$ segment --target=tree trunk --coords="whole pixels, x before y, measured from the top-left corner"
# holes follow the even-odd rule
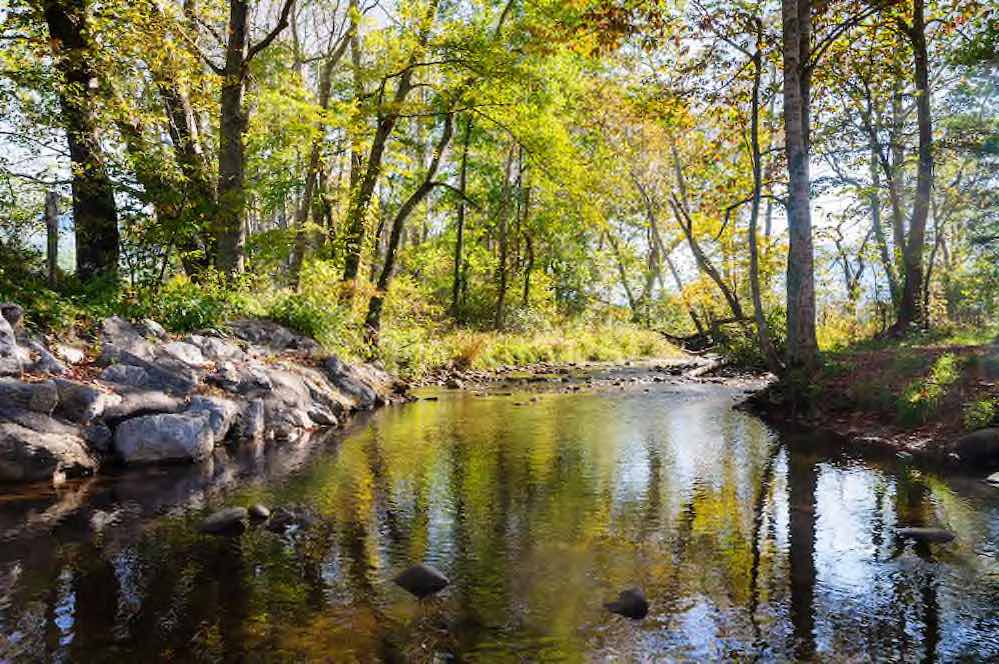
[[[365,322],[366,341],[373,346],[378,346],[382,311],[385,299],[395,267],[396,260],[406,220],[412,212],[425,198],[434,186],[433,181],[453,133],[453,116],[449,113],[445,117],[442,133],[429,166],[423,180],[419,186],[405,201],[397,212],[393,220],[383,266],[377,284],[377,291],[370,301]]]
[[[512,184],[510,179],[515,147],[511,145],[506,164],[504,182],[504,192],[499,215],[499,257],[497,269],[497,298],[494,316],[494,328],[502,329],[505,316],[505,300],[508,281],[507,267],[508,249],[508,234],[509,220],[507,216],[508,212],[508,200]]]
[[[296,291],[300,288],[301,269],[309,244],[310,235],[306,226],[311,212],[314,208],[314,198],[318,183],[321,161],[322,147],[325,136],[324,127],[321,122],[311,147],[305,178],[302,197],[296,210],[296,235],[295,246],[292,254],[291,275]],[[346,51],[347,46],[353,41],[353,36],[342,38],[337,48],[327,56],[320,73],[318,96],[318,105],[324,111],[328,109],[331,92],[333,72]],[[351,11],[356,11],[356,0],[351,5]],[[351,36],[356,28],[351,24]]]
[[[245,206],[245,153],[244,136],[249,122],[244,105],[249,8],[246,0],[230,0],[230,12],[220,108],[220,131],[217,230],[217,250],[216,265],[220,271],[230,276],[241,274],[244,269],[246,234]]]
[[[114,190],[105,163],[97,114],[98,98],[101,81],[99,74],[93,69],[89,41],[86,0],[50,1],[44,3],[44,14],[50,35],[54,60],[66,83],[59,95],[63,126],[66,131],[72,167],[73,218],[75,231],[77,272],[80,279],[85,281],[98,276],[117,276],[119,257],[119,234]]]
[[[924,326],[926,321],[921,295],[923,280],[923,259],[926,229],[933,178],[932,124],[928,67],[928,57],[925,33],[924,0],[912,0],[913,22],[906,30],[913,52],[918,134],[919,138],[917,181],[916,191],[903,260],[905,276],[897,325],[900,332],[912,324]]]
[[[47,250],[46,254],[47,262],[47,280],[50,288],[56,287],[58,279],[58,246],[59,236],[58,217],[59,213],[58,206],[58,194],[54,191],[46,192],[44,213],[46,225]]]
[[[456,225],[456,239],[455,243],[452,288],[451,315],[456,320],[460,320],[460,301],[462,274],[462,264],[463,258],[467,187],[467,165],[470,137],[472,129],[472,119],[470,114],[466,119],[463,141],[463,145],[459,179],[459,189],[460,199],[458,205]]]
[[[810,211],[809,138],[809,89],[807,67],[811,27],[811,0],[782,0],[785,148],[788,164],[789,186],[787,215],[789,231],[789,251],[787,271],[787,364],[789,369],[811,374],[817,366],[818,356],[815,323],[814,254]]]
[[[759,254],[757,232],[762,196],[762,156],[759,137],[760,89],[762,73],[762,54],[758,49],[753,56],[754,73],[751,115],[751,143],[753,170],[753,195],[748,235],[750,254],[750,282],[758,340],[768,369],[775,374],[779,374],[782,368],[776,350],[773,345],[763,307],[759,275]]]
[[[383,157],[387,143],[397,123],[401,107],[414,87],[412,80],[416,64],[424,49],[429,38],[429,26],[425,24],[421,29],[417,45],[411,54],[405,69],[399,76],[399,80],[388,111],[380,110],[375,133],[363,173],[356,188],[352,193],[351,202],[347,215],[348,225],[345,240],[345,263],[343,277],[344,282],[355,281],[359,272],[365,237],[365,227],[367,212],[378,180],[381,174]],[[436,13],[438,0],[431,0],[425,20],[427,24],[432,20]],[[345,290],[344,294],[348,297],[352,296],[352,290]]]

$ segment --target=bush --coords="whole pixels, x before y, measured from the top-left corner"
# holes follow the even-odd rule
[[[897,411],[900,422],[909,426],[925,423],[937,410],[945,397],[950,386],[957,382],[961,374],[961,361],[952,353],[946,353],[938,358],[932,366],[927,376],[912,381],[904,390],[897,403]]]
[[[966,430],[973,431],[988,427],[997,421],[997,411],[996,402],[990,399],[983,399],[974,401],[965,404],[963,410],[963,422]]]

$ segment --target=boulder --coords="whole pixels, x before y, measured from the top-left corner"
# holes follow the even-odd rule
[[[198,395],[192,398],[188,407],[183,413],[191,415],[203,415],[207,416],[212,429],[215,443],[225,438],[238,411],[237,403],[229,400],[216,397]]]
[[[620,592],[617,599],[614,601],[605,603],[604,606],[611,612],[628,618],[634,620],[641,620],[647,616],[649,607],[648,603],[642,591],[637,588],[631,588]]]
[[[89,452],[83,438],[69,432],[51,432],[37,431],[12,421],[2,421],[0,425],[0,481],[30,481],[49,480],[57,482],[65,478],[90,474],[97,470],[97,462]]]
[[[449,584],[448,578],[438,570],[431,566],[421,563],[407,569],[394,578],[395,583],[418,598],[422,599],[438,592]]]
[[[256,439],[264,435],[266,425],[264,400],[257,398],[246,402],[236,415],[232,427],[236,439],[243,440]]]
[[[154,355],[153,347],[129,322],[117,316],[103,320],[101,331],[101,355],[100,360],[102,364],[110,364],[119,361],[124,352],[149,360],[153,359]]]
[[[355,401],[355,407],[364,410],[373,408],[379,401],[379,396],[369,383],[364,380],[360,374],[359,370],[343,362],[334,355],[325,360],[323,367],[329,379],[336,388]]]
[[[181,341],[175,341],[164,344],[160,348],[161,351],[170,357],[192,367],[203,367],[209,364],[199,348],[192,344]]]
[[[196,369],[183,362],[165,354],[152,360],[147,360],[128,351],[120,351],[118,358],[121,364],[142,368],[146,373],[146,378],[142,386],[153,389],[182,394],[188,394],[194,390],[200,381],[200,374]]]
[[[962,463],[987,466],[999,464],[999,428],[986,428],[965,435],[956,440],[949,448],[949,452],[957,455]]]
[[[142,415],[169,413],[176,413],[184,409],[186,405],[183,399],[158,390],[126,387],[117,391],[120,401],[106,406],[103,415],[104,420],[112,423]]]
[[[207,382],[227,391],[242,395],[248,395],[254,393],[270,391],[273,387],[272,383],[267,374],[266,366],[253,364],[238,364],[234,362],[224,361],[218,365],[217,371],[205,377]]]
[[[229,361],[242,361],[246,359],[246,355],[244,351],[234,344],[213,336],[193,335],[188,335],[187,342],[197,347],[206,359],[217,363]]]
[[[207,458],[213,450],[215,437],[209,416],[205,413],[178,413],[141,416],[122,422],[115,432],[114,447],[117,454],[127,463],[146,463],[168,461],[198,461]]]
[[[67,371],[65,365],[61,362],[40,342],[33,340],[28,342],[28,346],[37,356],[29,369],[34,372],[45,373],[55,375],[64,375]]]
[[[107,407],[121,403],[122,396],[104,391],[92,385],[64,379],[54,379],[54,383],[58,392],[58,405],[56,411],[58,415],[68,420],[82,424],[87,424],[102,416]]]
[[[260,520],[265,520],[269,518],[272,512],[265,506],[261,504],[254,504],[247,510],[251,519]]]
[[[27,382],[12,378],[0,378],[0,405],[8,407],[21,408],[50,415],[58,404],[59,398],[55,383],[51,380],[36,382]]]
[[[15,375],[22,372],[26,356],[22,348],[18,346],[15,335],[14,328],[5,317],[0,317],[0,376]]]
[[[115,363],[109,366],[104,369],[99,376],[99,379],[106,382],[137,387],[144,385],[149,379],[148,373],[141,367]]]
[[[272,511],[266,526],[267,530],[280,534],[289,534],[315,526],[319,521],[313,512],[305,507],[290,506],[292,507],[279,507]]]
[[[202,522],[199,530],[204,533],[218,535],[237,535],[243,533],[247,529],[248,521],[248,513],[246,509],[241,507],[233,507],[223,509],[214,513]]]
[[[233,333],[238,337],[253,344],[261,346],[272,352],[295,351],[303,351],[311,354],[320,351],[320,345],[313,339],[296,334],[283,326],[272,321],[260,319],[240,319],[231,322],[229,326]]]
[[[13,331],[17,332],[23,319],[23,307],[14,303],[7,302],[5,303],[0,303],[0,316],[9,324]]]
[[[53,352],[58,358],[71,365],[82,363],[86,358],[86,354],[84,350],[65,344],[55,344],[51,347]]]
[[[905,527],[897,529],[896,534],[903,539],[911,539],[915,541],[938,543],[944,543],[952,541],[956,537],[954,533],[946,529],[929,527]]]
[[[160,340],[164,340],[168,339],[168,335],[164,327],[154,320],[147,318],[141,321],[136,327],[138,331],[146,337]]]
[[[82,436],[92,449],[102,453],[110,453],[113,440],[113,434],[110,428],[105,424],[98,422],[83,427],[81,431]]]

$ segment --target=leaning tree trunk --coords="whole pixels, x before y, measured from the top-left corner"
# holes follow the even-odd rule
[[[75,233],[77,274],[83,280],[101,276],[117,276],[119,260],[119,234],[113,186],[106,167],[96,109],[101,79],[89,55],[90,49],[86,0],[59,2],[50,0],[44,3],[44,16],[49,30],[56,67],[64,77],[65,85],[59,95],[63,126],[66,131],[72,167],[72,204]]]
[[[406,220],[412,212],[426,197],[435,185],[433,181],[453,133],[453,117],[449,112],[445,117],[442,133],[423,180],[419,186],[404,202],[393,219],[384,262],[377,284],[377,291],[370,300],[365,323],[366,340],[373,346],[378,345],[383,305],[395,268],[396,260]]]
[[[787,217],[789,230],[789,250],[787,271],[787,364],[790,369],[810,374],[817,366],[818,354],[815,324],[814,257],[810,209],[809,138],[809,77],[807,72],[810,38],[811,0],[782,0],[785,146],[788,165],[789,185]]]
[[[919,138],[917,182],[912,215],[910,220],[908,237],[904,248],[903,261],[905,275],[897,325],[900,332],[912,324],[925,325],[926,321],[921,295],[923,280],[923,259],[926,229],[933,178],[932,125],[928,68],[928,58],[925,34],[924,0],[913,0],[913,23],[905,29],[913,51],[918,134]]]

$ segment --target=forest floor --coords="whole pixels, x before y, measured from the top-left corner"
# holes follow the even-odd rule
[[[747,408],[780,425],[816,427],[832,432],[851,445],[894,450],[904,456],[909,455],[967,466],[972,458],[958,458],[952,455],[969,434],[999,426],[999,342],[961,343],[961,339],[923,338],[894,343],[868,342],[826,355],[824,366],[809,389],[807,409],[794,413],[775,384],[747,400]],[[996,446],[999,435],[981,439],[991,450],[986,461],[990,465],[999,463]],[[976,453],[975,462],[983,460]]]

